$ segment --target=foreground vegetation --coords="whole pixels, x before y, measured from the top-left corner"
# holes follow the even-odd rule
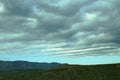
[[[89,66],[85,66],[73,65],[69,65],[58,67],[52,69],[46,70],[34,69],[22,70],[18,70],[2,71],[0,73],[0,80],[120,80],[120,64],[112,64],[110,65],[103,65]]]

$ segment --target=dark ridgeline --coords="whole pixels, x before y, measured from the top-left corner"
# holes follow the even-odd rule
[[[34,62],[20,61],[0,61],[0,70],[7,70],[20,69],[48,69],[59,66],[64,65],[66,64],[55,63],[57,62],[49,63],[42,63]]]
[[[112,64],[96,65],[70,65],[66,64],[68,65],[61,65],[57,67],[56,67],[49,69],[45,70],[45,67],[43,71],[43,69],[27,69],[17,70],[19,69],[15,70],[1,71],[0,72],[0,80],[120,80],[120,64]],[[27,63],[25,62],[20,62],[18,61],[13,63],[20,67],[20,64]],[[29,64],[28,63],[24,65],[24,66]],[[57,63],[53,63],[51,64],[55,64]],[[0,68],[2,66],[1,64]],[[18,64],[19,62],[19,65],[17,65]],[[49,65],[51,65],[50,63]]]

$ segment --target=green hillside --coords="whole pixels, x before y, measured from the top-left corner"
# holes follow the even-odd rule
[[[5,71],[1,71],[0,74],[0,80],[120,80],[120,64],[113,64],[109,65],[101,65],[87,66],[73,65],[69,65],[58,67],[52,69],[46,70],[40,70],[36,69],[28,70],[19,70]]]

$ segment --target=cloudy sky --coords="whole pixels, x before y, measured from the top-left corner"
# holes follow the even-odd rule
[[[101,63],[120,62],[120,8],[120,1],[118,0],[0,0],[0,60],[26,60],[30,61],[47,62],[62,62],[79,64],[82,63]]]

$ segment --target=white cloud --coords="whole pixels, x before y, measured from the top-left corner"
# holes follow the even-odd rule
[[[0,36],[0,40],[6,40],[19,38],[24,36],[24,33],[1,33]]]
[[[3,13],[5,11],[4,4],[0,3],[0,13]]]
[[[33,18],[27,18],[27,22],[22,25],[26,25],[32,28],[36,28],[38,23],[37,19]]]
[[[91,21],[96,19],[97,15],[98,14],[90,13],[86,13],[85,16],[85,20]]]

